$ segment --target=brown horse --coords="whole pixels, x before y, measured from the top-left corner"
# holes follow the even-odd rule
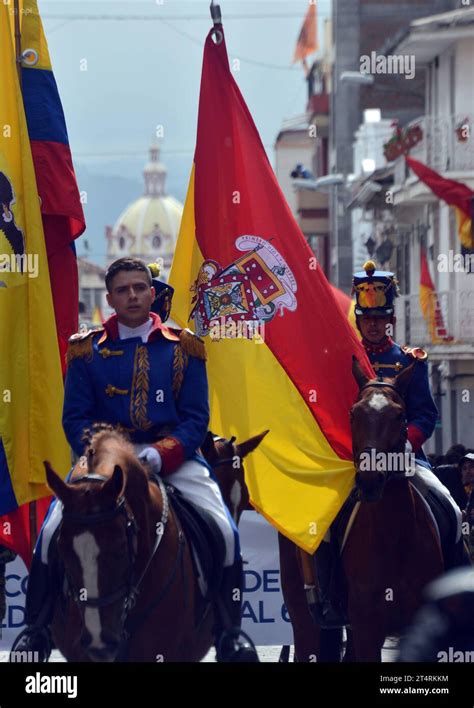
[[[249,500],[249,493],[245,482],[244,459],[247,455],[256,449],[269,431],[267,430],[236,445],[234,437],[227,439],[215,435],[209,431],[201,448],[203,455],[212,469],[219,485],[225,502],[237,526],[244,510],[253,510]]]
[[[342,558],[348,589],[348,612],[352,633],[352,641],[349,647],[349,658],[356,661],[380,661],[382,647],[387,636],[397,634],[410,623],[422,600],[422,590],[427,583],[443,572],[443,558],[436,530],[422,499],[409,482],[410,477],[397,471],[400,452],[404,453],[407,436],[404,395],[416,362],[409,366],[393,379],[368,380],[354,357],[353,373],[359,385],[359,395],[351,411],[353,453],[356,469],[356,486],[360,493],[361,504],[346,543]],[[368,464],[368,459],[377,460],[377,464]]]
[[[341,634],[339,630],[321,631],[315,624],[309,609],[304,587],[301,565],[301,552],[291,541],[278,533],[282,591],[285,603],[289,613],[294,635],[295,653],[298,661],[310,661],[321,660],[321,648],[324,659],[334,661],[339,660]],[[209,432],[201,448],[204,456],[213,470],[222,492],[225,501],[237,525],[244,510],[254,510],[250,503],[248,490],[245,481],[244,458],[258,446],[269,431],[265,431],[237,445],[234,437],[227,439],[216,436]]]
[[[65,506],[58,541],[58,553],[64,567],[69,593],[57,602],[52,627],[55,644],[68,661],[106,661],[123,660],[140,662],[200,661],[213,644],[214,613],[210,605],[199,627],[195,627],[195,607],[199,591],[195,579],[189,546],[171,506],[163,482],[155,483],[136,457],[132,446],[117,432],[106,430],[93,435],[87,454],[87,468],[76,472],[71,483],[66,483],[45,463],[48,485]]]
[[[406,626],[421,602],[421,591],[425,584],[444,570],[441,551],[435,529],[421,499],[404,478],[390,480],[382,498],[387,476],[378,472],[359,471],[357,480],[365,495],[346,546],[343,558],[345,573],[349,581],[349,616],[354,633],[349,629],[345,661],[380,660],[384,638]],[[355,360],[352,371],[362,390],[351,414],[353,424],[354,460],[360,460],[360,452],[370,445],[378,452],[403,452],[406,438],[405,411],[403,396],[413,370],[407,368],[394,382],[389,380],[383,388],[378,383],[372,388]],[[321,630],[313,619],[304,589],[303,554],[293,542],[279,533],[280,567],[283,596],[293,627],[296,661],[340,661],[342,634],[340,630]],[[374,393],[387,394],[388,405],[378,411],[373,400]]]

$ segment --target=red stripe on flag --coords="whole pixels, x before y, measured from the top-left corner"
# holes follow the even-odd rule
[[[406,160],[408,164],[422,182],[426,184],[434,194],[451,206],[457,206],[467,216],[471,219],[471,201],[474,196],[474,192],[466,185],[451,179],[446,179],[436,172],[422,163],[408,156],[407,155]]]
[[[0,519],[0,544],[12,550],[20,556],[24,562],[27,568],[29,568],[32,560],[32,549],[30,541],[30,505],[26,504],[21,506],[14,511]],[[40,499],[35,502],[36,506],[36,529],[38,535],[50,504],[52,497],[48,496]]]

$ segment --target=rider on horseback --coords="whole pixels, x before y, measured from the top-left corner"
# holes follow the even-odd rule
[[[131,258],[121,258],[110,265],[106,274],[107,300],[115,312],[100,329],[76,334],[70,340],[62,426],[74,452],[80,458],[85,452],[85,434],[97,422],[109,423],[128,435],[141,459],[189,500],[212,516],[225,541],[225,558],[219,597],[215,602],[218,625],[215,631],[218,661],[258,661],[255,648],[240,631],[243,576],[237,529],[223,501],[220,490],[203,458],[197,451],[205,437],[209,419],[208,395],[204,344],[188,330],[178,330],[162,324],[169,314],[172,288],[151,278],[154,273],[142,261]],[[24,652],[36,652],[41,661],[47,661],[50,651],[49,627],[58,590],[51,579],[56,544],[51,539],[61,520],[62,505],[54,501],[44,524],[34,555],[29,579],[26,606],[26,629],[17,640],[14,649],[16,658]]]
[[[449,516],[456,542],[449,544],[445,552],[445,562],[448,568],[460,564],[462,557],[461,522],[461,512],[448,490],[433,473],[422,449],[422,445],[433,433],[438,415],[430,390],[426,352],[422,349],[398,345],[392,338],[395,326],[394,299],[398,294],[397,282],[393,272],[377,271],[374,262],[368,261],[363,266],[364,270],[354,274],[353,288],[356,298],[355,308],[356,324],[362,336],[362,342],[376,375],[384,378],[394,377],[411,364],[416,362],[405,396],[407,431],[406,452],[415,455],[414,484],[426,489],[437,498]],[[333,579],[337,575],[339,550],[336,543],[322,542],[316,554],[317,569],[321,595],[318,610],[322,626],[335,627],[345,623],[331,600],[331,588],[338,584]]]

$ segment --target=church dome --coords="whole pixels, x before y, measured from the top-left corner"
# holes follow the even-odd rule
[[[165,166],[159,161],[160,146],[154,144],[150,149],[150,160],[144,169],[145,193],[122,212],[113,228],[107,228],[106,233],[108,244],[107,250],[109,262],[125,256],[134,256],[149,262],[156,261],[162,263],[160,279],[167,280],[179,230],[183,208],[182,204],[173,197],[166,194],[165,184],[167,171]]]

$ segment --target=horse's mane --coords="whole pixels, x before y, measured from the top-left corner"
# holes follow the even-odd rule
[[[141,479],[149,480],[151,475],[147,467],[142,465],[136,456],[133,446],[127,436],[109,424],[99,423],[93,425],[83,438],[87,441],[85,453],[88,463],[88,472],[94,472],[99,465],[105,474],[112,474],[115,464],[120,465],[129,482],[139,484]],[[109,461],[114,463],[109,465],[105,464]]]

